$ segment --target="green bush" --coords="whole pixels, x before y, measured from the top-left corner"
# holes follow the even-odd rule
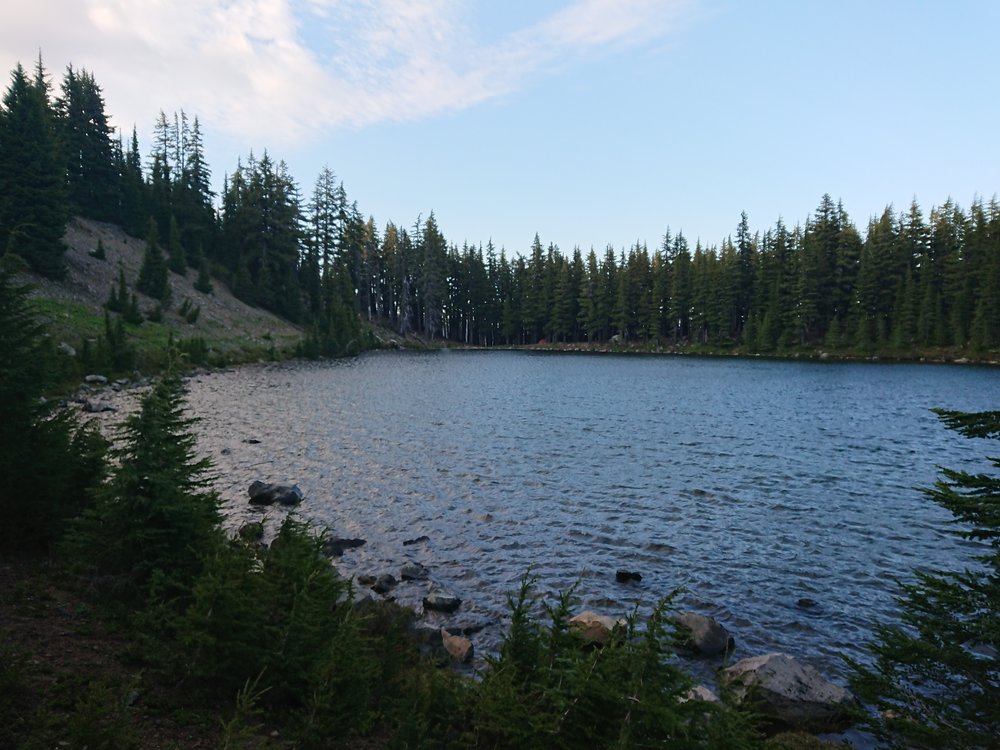
[[[740,748],[753,746],[755,739],[749,720],[726,706],[684,699],[692,684],[689,676],[676,664],[673,649],[676,637],[668,617],[670,601],[664,598],[654,609],[643,630],[638,629],[636,616],[629,617],[623,631],[601,648],[587,647],[569,625],[572,591],[562,594],[554,605],[544,604],[550,623],[543,627],[531,613],[538,604],[531,592],[533,581],[525,579],[516,598],[510,598],[512,621],[498,657],[489,660],[489,667],[475,690],[472,709],[473,744],[478,747],[529,748],[567,748],[590,747],[617,748]]]

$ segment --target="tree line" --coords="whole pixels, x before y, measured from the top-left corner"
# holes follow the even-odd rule
[[[195,269],[225,282],[239,298],[308,327],[307,354],[330,355],[359,349],[363,335],[359,321],[378,323],[405,335],[485,346],[583,342],[727,348],[766,353],[817,347],[875,353],[950,348],[984,351],[1000,347],[1000,203],[977,198],[966,211],[950,200],[925,214],[915,199],[905,212],[888,207],[860,232],[840,203],[825,195],[804,225],[789,227],[780,219],[763,231],[753,231],[744,212],[733,235],[712,246],[666,230],[658,245],[564,251],[536,235],[525,253],[465,242],[460,246],[445,239],[433,212],[408,226],[366,219],[329,167],[324,167],[306,198],[285,163],[266,152],[241,158],[215,195],[198,117],[159,112],[148,157],[141,157],[135,128],[127,142],[110,127],[101,90],[91,74],[68,67],[55,97],[40,58],[32,75],[18,64],[0,108],[0,248],[19,253],[40,273],[58,277],[63,269],[61,235],[69,215],[113,222],[168,249],[174,273]]]

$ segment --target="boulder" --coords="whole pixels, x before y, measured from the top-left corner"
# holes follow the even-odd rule
[[[427,580],[430,575],[429,570],[424,566],[418,563],[408,563],[402,566],[400,573],[402,580]]]
[[[276,503],[287,506],[296,505],[302,501],[304,497],[302,490],[296,485],[283,485],[267,483],[257,480],[250,484],[248,491],[250,505],[270,505]]]
[[[342,557],[345,550],[359,547],[366,544],[366,540],[358,538],[343,538],[335,537],[325,539],[322,547],[324,554],[330,557]]]
[[[720,682],[729,688],[734,699],[740,705],[745,705],[777,723],[804,730],[825,731],[840,729],[849,725],[846,711],[857,703],[849,691],[826,680],[816,669],[785,654],[773,653],[742,660],[721,672]]]
[[[84,411],[88,413],[95,413],[112,412],[116,411],[115,407],[107,403],[88,399],[84,401],[83,406]]]
[[[695,612],[682,612],[675,619],[683,639],[682,645],[696,653],[708,656],[731,652],[735,647],[735,641],[726,628],[712,618]]]
[[[371,585],[370,588],[377,593],[385,595],[397,585],[397,580],[390,574],[382,574],[384,575],[379,575]]]
[[[442,644],[444,648],[448,653],[451,659],[460,663],[468,663],[472,659],[474,652],[474,648],[472,642],[467,638],[449,633],[446,629],[442,628],[441,633]]]
[[[409,546],[429,541],[429,537],[425,535],[421,535],[421,536],[414,538],[402,541],[403,546]]]
[[[66,342],[60,342],[57,348],[58,351],[63,354],[70,357],[75,357],[77,353],[75,348]]]
[[[438,611],[448,613],[456,611],[461,604],[461,599],[438,589],[427,594],[423,599],[423,605],[426,610]]]
[[[104,385],[108,383],[107,377],[97,374],[92,374],[85,376],[84,381],[89,384],[96,385]]]
[[[641,582],[642,578],[641,574],[637,572],[624,570],[617,570],[615,575],[617,583]]]
[[[598,614],[588,610],[580,613],[571,618],[568,623],[573,630],[578,633],[585,643],[595,645],[603,645],[610,640],[616,627],[626,624],[624,620],[617,621],[610,617]]]

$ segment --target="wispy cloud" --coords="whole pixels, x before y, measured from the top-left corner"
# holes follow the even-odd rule
[[[573,0],[546,16],[530,19],[521,27],[490,40],[476,24],[475,5],[468,0],[49,0],[22,8],[0,9],[0,63],[29,62],[42,50],[50,66],[69,63],[92,70],[109,99],[109,108],[124,129],[153,120],[157,111],[184,108],[233,136],[266,143],[302,141],[335,127],[361,127],[382,121],[418,119],[467,107],[515,92],[534,76],[587,57],[600,50],[630,47],[661,38],[671,31],[697,0]]]

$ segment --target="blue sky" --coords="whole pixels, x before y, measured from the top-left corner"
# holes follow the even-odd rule
[[[494,243],[511,253],[526,252],[535,233],[566,251],[659,242],[667,228],[714,245],[733,232],[744,209],[753,229],[804,222],[825,192],[840,200],[860,230],[890,202],[901,211],[916,197],[925,211],[951,197],[965,207],[978,195],[990,200],[1000,189],[1000,98],[996,94],[1000,57],[995,53],[1000,6],[995,0],[909,1],[557,0],[486,2],[443,0],[48,0],[0,7],[0,64],[9,72],[19,60],[29,66],[40,52],[56,80],[69,62],[94,72],[116,126],[138,128],[143,152],[159,109],[198,115],[205,131],[208,160],[218,183],[252,149],[286,161],[306,197],[323,165],[331,167],[365,215],[407,227],[432,209],[449,242]]]

